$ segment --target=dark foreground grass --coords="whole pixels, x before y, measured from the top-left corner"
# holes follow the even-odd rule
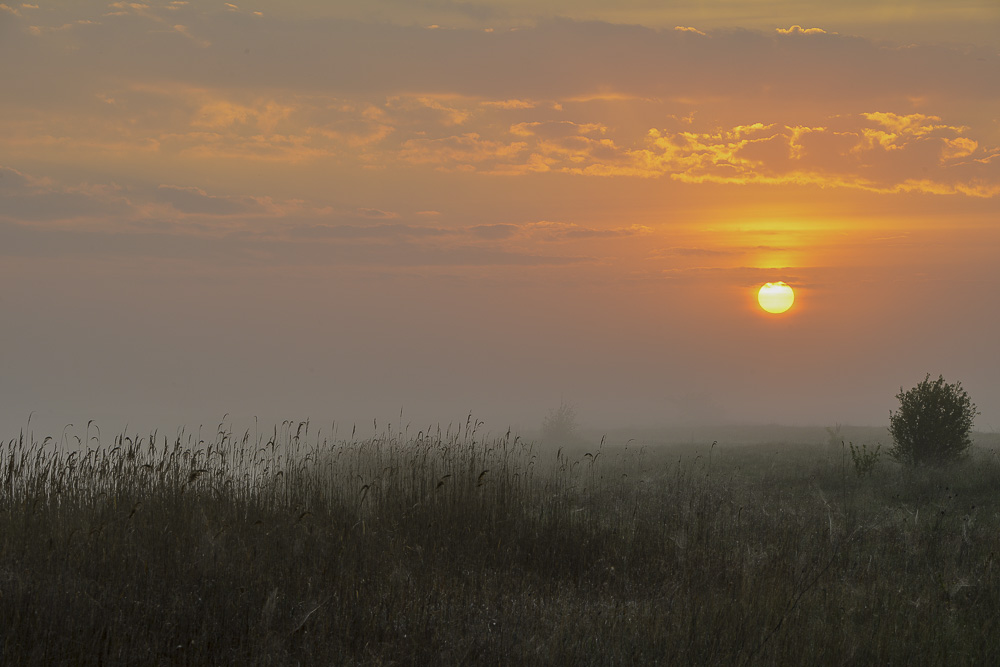
[[[826,463],[812,447],[630,448],[573,454],[538,451],[512,437],[484,438],[470,421],[457,430],[345,442],[309,435],[307,426],[287,423],[266,437],[235,437],[223,428],[210,443],[193,438],[122,437],[106,448],[91,440],[75,454],[49,441],[11,440],[0,450],[0,660],[4,664],[196,664],[283,665],[569,664],[580,665],[997,664],[1000,657],[1000,463],[982,450],[967,464],[944,471],[907,471],[885,465],[861,480],[842,462]]]

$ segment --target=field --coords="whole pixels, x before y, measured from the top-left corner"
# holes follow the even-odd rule
[[[0,660],[5,664],[427,665],[474,664],[672,665],[997,664],[1000,656],[1000,461],[992,447],[978,446],[968,461],[946,470],[904,469],[886,460],[859,476],[849,453],[810,446],[622,445],[565,450],[536,447],[510,434],[489,435],[472,419],[457,426],[425,432],[389,432],[369,439],[337,439],[289,421],[267,433],[232,433],[223,426],[209,437],[124,434],[103,445],[90,427],[80,440],[13,438],[0,447]]]

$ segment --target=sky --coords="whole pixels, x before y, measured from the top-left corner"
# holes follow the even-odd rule
[[[537,429],[547,412],[567,402],[589,429],[697,424],[884,425],[898,394],[930,375],[961,382],[981,411],[976,429],[1000,430],[1000,6],[993,0],[821,0],[362,0],[97,2],[92,0],[6,1],[0,5],[0,432],[15,435],[29,417],[49,430],[94,419],[108,429],[214,424],[225,418],[423,426],[477,417],[495,431]],[[757,287],[779,279],[794,287],[796,304],[783,315],[767,315],[756,303]]]

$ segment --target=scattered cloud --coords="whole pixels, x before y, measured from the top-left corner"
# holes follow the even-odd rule
[[[788,125],[778,123],[750,122],[709,132],[692,129],[649,129],[642,141],[630,145],[614,140],[606,124],[566,121],[529,121],[512,124],[506,134],[487,139],[475,132],[434,139],[406,140],[398,154],[405,163],[433,165],[442,170],[514,175],[548,172],[610,177],[666,177],[687,183],[792,184],[858,189],[886,193],[914,191],[988,197],[1000,191],[1000,173],[990,164],[998,148],[985,148],[981,142],[966,135],[970,127],[946,123],[938,116],[884,112],[865,112],[857,115],[826,118],[824,124]]]
[[[1000,186],[1000,151],[989,110],[1000,98],[1000,88],[989,75],[1000,62],[995,52],[930,44],[901,47],[799,25],[765,31],[701,29],[679,24],[665,30],[562,19],[487,34],[477,29],[439,30],[344,21],[297,22],[287,19],[252,20],[238,3],[221,4],[213,14],[176,0],[168,3],[114,2],[106,6],[108,18],[53,12],[60,20],[37,28],[42,40],[17,30],[1,49],[0,74],[20,88],[0,101],[8,131],[0,139],[8,165],[28,164],[30,160],[61,160],[84,173],[93,159],[167,162],[202,173],[218,164],[418,170],[529,178],[555,174],[596,178],[662,178],[684,183],[796,185],[884,192],[922,192],[990,198]],[[55,69],[44,55],[54,48],[75,54]],[[8,2],[0,6],[5,16],[28,11]],[[199,43],[212,43],[213,58],[204,59]],[[44,91],[31,84],[39,79],[52,82]],[[789,39],[796,34],[824,39]]]
[[[776,28],[776,30],[779,34],[786,35],[803,34],[801,35],[820,34],[827,34],[827,31],[823,29],[814,27],[812,28],[804,28],[799,25],[793,25],[786,29],[780,28]]]

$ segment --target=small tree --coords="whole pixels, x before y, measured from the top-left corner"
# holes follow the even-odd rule
[[[563,402],[557,409],[551,409],[543,421],[541,431],[542,441],[551,444],[567,445],[575,443],[578,439],[577,432],[576,411],[574,407]]]
[[[928,373],[924,381],[908,391],[899,393],[896,398],[900,401],[899,412],[890,413],[890,431],[894,444],[888,453],[893,459],[908,465],[944,465],[961,459],[971,445],[970,433],[977,410],[960,383],[946,384],[942,375],[932,382]]]

